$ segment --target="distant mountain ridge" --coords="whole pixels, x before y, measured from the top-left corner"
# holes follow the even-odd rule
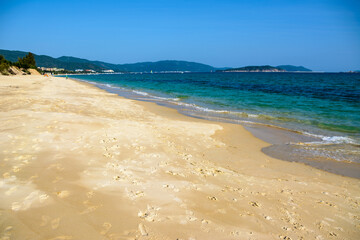
[[[99,61],[93,61],[76,57],[66,56],[55,58],[45,55],[38,55],[34,54],[35,59],[38,67],[55,68],[63,68],[67,70],[73,71],[77,69],[90,69],[99,72],[106,70],[112,70],[116,72],[165,72],[180,71],[199,72],[226,71],[230,69],[242,71],[240,68],[216,68],[212,66],[200,63],[184,61],[168,60],[153,62],[143,62],[128,64],[115,64]],[[267,72],[281,72],[282,70],[289,71],[312,71],[301,66],[283,65],[274,67],[266,65],[264,66],[247,66],[255,68],[252,71],[261,71],[255,69],[263,68],[262,71]],[[24,57],[28,52],[23,51],[1,50],[0,48],[0,55],[3,55],[8,61],[16,62],[19,57]]]
[[[268,65],[264,65],[262,66],[248,66],[236,68],[232,68],[217,70],[217,72],[300,72],[309,71],[307,72],[313,71],[302,66],[284,65],[282,65],[275,67]]]
[[[231,68],[223,70],[218,70],[218,72],[285,72],[286,70],[268,65],[263,65],[265,66],[250,66],[235,68]]]
[[[116,64],[108,63],[100,61],[93,61],[85,59],[67,56],[63,56],[58,58],[54,58],[49,56],[43,55],[38,55],[34,54],[35,59],[38,67],[55,68],[63,68],[67,70],[86,69],[90,69],[96,71],[109,70],[113,70],[116,72],[148,72],[152,71],[156,72],[165,71],[179,71],[202,72],[209,72],[214,71],[217,69],[209,65],[194,62],[182,61],[169,60],[154,62],[144,62],[129,64]],[[0,48],[0,55],[2,55],[8,60],[13,62],[17,61],[18,57],[24,57],[28,52],[19,51],[1,50]]]

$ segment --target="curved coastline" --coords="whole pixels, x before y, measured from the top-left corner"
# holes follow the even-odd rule
[[[0,76],[0,115],[2,122],[0,128],[1,170],[0,200],[1,219],[5,233],[16,239],[32,238],[37,239],[82,239],[85,235],[89,239],[114,238],[129,239],[248,239],[275,239],[282,238],[325,239],[336,234],[339,238],[355,239],[358,234],[359,180],[330,173],[302,164],[278,160],[265,155],[260,149],[270,146],[239,125],[192,118],[179,113],[174,109],[161,106],[151,102],[142,102],[124,98],[85,83],[68,79],[37,76]]]
[[[332,144],[332,142],[324,139],[328,139],[328,137],[295,130],[269,123],[234,119],[201,114],[199,112],[181,108],[183,106],[192,108],[193,106],[186,103],[179,102],[180,99],[167,98],[151,95],[146,92],[111,86],[111,85],[80,79],[70,77],[70,79],[91,85],[111,93],[114,93],[122,97],[142,102],[152,102],[165,107],[176,109],[179,113],[193,118],[197,118],[217,122],[237,124],[241,125],[255,136],[271,145],[263,148],[262,151],[269,156],[278,159],[291,162],[303,163],[312,167],[329,172],[345,176],[356,178],[360,179],[360,163],[346,160],[339,160],[326,156],[321,156],[315,155],[308,151],[299,151],[298,147],[309,146],[313,144]],[[214,112],[225,113],[230,112],[225,110],[211,110],[205,109],[205,112]],[[342,141],[346,141],[351,143],[352,139],[342,139]],[[204,110],[200,107],[194,107],[197,109]]]

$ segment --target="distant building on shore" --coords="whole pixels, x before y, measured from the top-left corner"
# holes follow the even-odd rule
[[[62,71],[66,70],[63,68],[53,68],[39,67],[39,69],[43,70],[41,71],[54,72]]]
[[[97,72],[91,69],[85,69],[85,72],[91,73],[95,73]]]
[[[83,72],[85,70],[81,69],[76,69],[75,72]]]
[[[102,70],[103,73],[114,73],[114,70],[110,70],[112,69],[108,70]]]

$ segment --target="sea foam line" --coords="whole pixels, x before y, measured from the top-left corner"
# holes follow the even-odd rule
[[[240,112],[227,110],[217,110],[205,107],[203,107],[193,103],[189,103],[181,102],[179,98],[170,98],[155,96],[146,92],[141,91],[137,90],[132,90],[125,88],[106,83],[100,83],[84,80],[78,79],[81,81],[100,86],[104,86],[108,88],[122,90],[120,91],[130,92],[151,99],[166,101],[173,104],[190,108],[187,110],[191,110],[191,109],[199,111],[213,113],[228,114],[243,117],[255,119],[259,119],[263,118],[264,114],[253,114],[244,112]],[[310,133],[305,131],[294,130],[270,124],[256,122],[236,119],[230,119],[233,120],[237,120],[237,122],[242,123],[254,124],[277,128],[301,134],[315,138],[321,140],[319,141],[307,142],[307,145],[320,145],[343,144],[350,144],[359,145],[360,143],[349,137],[341,136],[328,136],[317,134]],[[276,119],[276,117],[265,115],[272,119]],[[298,143],[289,143],[292,144],[300,144]]]
[[[339,144],[349,144],[358,145],[359,143],[353,139],[349,137],[341,136],[326,136],[318,134],[314,134],[306,132],[302,132],[304,133],[302,134],[320,139],[321,139],[321,141],[317,141],[311,142],[310,143],[314,145],[322,145]]]

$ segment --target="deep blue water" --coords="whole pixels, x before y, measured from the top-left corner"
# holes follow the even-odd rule
[[[71,78],[89,81],[108,90],[139,99],[144,99],[174,106],[186,113],[197,116],[211,116],[241,122],[253,122],[278,126],[318,137],[325,143],[358,145],[360,141],[360,74],[324,73],[187,73],[179,74],[111,74],[89,75],[76,75]]]

